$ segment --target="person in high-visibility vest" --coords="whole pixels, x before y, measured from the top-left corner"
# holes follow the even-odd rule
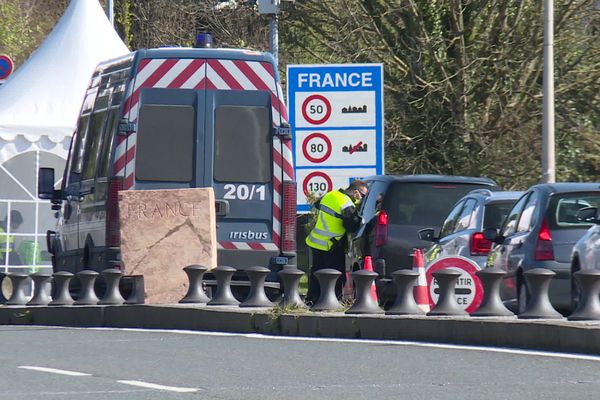
[[[10,230],[8,227],[9,220],[8,215],[0,222],[0,264],[6,264],[7,260],[9,265],[21,265],[21,261],[19,256],[16,252],[14,246],[15,237],[8,232],[13,232],[22,224],[23,220],[20,212],[16,210],[12,210],[10,214]]]
[[[361,200],[367,195],[368,185],[363,180],[353,180],[348,188],[331,191],[325,194],[315,205],[318,211],[315,225],[304,242],[310,247],[312,259],[309,277],[308,293],[306,298],[307,302],[312,303],[316,302],[320,294],[320,289],[318,281],[314,275],[316,271],[327,268],[336,269],[343,274],[336,284],[336,295],[340,298],[345,278],[345,253],[347,241],[347,233],[355,233],[360,226],[362,219],[358,212],[358,206]]]

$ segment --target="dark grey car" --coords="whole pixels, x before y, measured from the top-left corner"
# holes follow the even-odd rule
[[[497,237],[486,231],[486,237],[495,241],[488,257],[488,266],[495,266],[508,272],[501,288],[501,296],[506,304],[515,310],[522,311],[529,295],[523,277],[523,272],[535,268],[547,268],[557,273],[550,284],[550,299],[554,307],[564,312],[569,311],[571,307],[571,282],[570,265],[572,248],[579,238],[584,235],[591,224],[577,218],[578,209],[591,206],[600,207],[600,183],[555,183],[534,185],[515,203]]]
[[[348,270],[360,269],[366,255],[373,257],[377,272],[384,272],[384,277],[377,283],[382,303],[395,299],[395,288],[391,279],[393,271],[404,268],[412,268],[412,256],[414,248],[426,248],[430,243],[419,238],[417,232],[426,227],[439,226],[457,200],[474,189],[485,188],[492,190],[498,190],[496,183],[491,179],[480,177],[448,176],[442,175],[405,175],[401,176],[385,175],[366,177],[369,187],[369,191],[361,206],[361,213],[363,217],[363,224],[352,238],[347,266]]]

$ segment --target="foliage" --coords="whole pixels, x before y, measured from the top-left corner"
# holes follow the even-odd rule
[[[6,54],[12,58],[16,67],[23,63],[38,46],[45,35],[57,21],[60,16],[62,11],[67,0],[0,0],[0,53]]]
[[[379,62],[385,66],[385,94],[386,170],[391,173],[426,172],[491,176],[507,187],[525,187],[539,179],[539,160],[541,141],[543,42],[543,11],[540,1],[524,0],[519,2],[472,0],[380,0],[328,1],[308,0],[297,4],[288,16],[283,41],[297,59],[290,62],[301,62],[306,59],[324,63],[337,62]],[[598,130],[598,96],[597,84],[600,80],[600,42],[598,38],[599,9],[594,0],[556,0],[555,4],[556,80],[556,117],[558,173],[558,179],[594,179],[600,171],[595,162],[597,151],[590,153],[582,148],[597,149],[593,138]],[[572,173],[583,165],[587,170],[578,177]],[[567,149],[566,143],[580,150]]]
[[[543,66],[543,2],[536,0],[507,1],[501,0],[304,0],[282,3],[283,13],[279,16],[280,72],[284,72],[286,64],[329,63],[382,63],[385,71],[385,96],[386,172],[391,173],[440,173],[490,176],[507,188],[524,188],[540,180]],[[600,180],[598,132],[600,128],[600,7],[596,0],[555,0],[555,55],[557,180]],[[191,46],[196,32],[207,30],[214,32],[218,46],[268,50],[268,17],[257,14],[255,0],[115,0],[115,19],[122,38],[133,49],[172,45]],[[44,34],[49,31],[66,6],[68,0],[0,0],[0,51],[10,53],[20,64],[37,47]]]

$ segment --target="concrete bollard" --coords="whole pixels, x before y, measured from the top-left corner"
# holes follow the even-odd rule
[[[396,298],[394,303],[390,309],[386,311],[386,315],[421,315],[425,313],[416,303],[414,295],[414,287],[420,274],[416,271],[405,269],[401,269],[392,273],[397,292]]]
[[[77,273],[76,275],[79,280],[81,287],[77,300],[72,304],[77,305],[95,305],[99,303],[99,299],[96,295],[94,288],[96,280],[99,274],[95,271],[89,270],[84,270]]]
[[[203,288],[203,276],[208,271],[208,267],[200,265],[190,265],[183,268],[188,277],[189,285],[187,293],[178,303],[188,303],[205,304],[211,300],[206,294]]]
[[[264,267],[256,266],[254,267],[250,267],[246,269],[246,273],[250,281],[250,290],[246,299],[238,306],[243,307],[273,307],[274,305],[268,298],[266,295],[264,286],[266,277],[270,270]]]
[[[4,292],[2,289],[4,283],[4,279],[8,276],[3,272],[0,272],[0,304],[5,304],[8,299],[4,296]]]
[[[10,298],[6,301],[5,305],[25,305],[27,302],[26,294],[25,292],[30,279],[29,275],[25,273],[15,272],[17,273],[9,273],[8,276],[11,281],[13,290]]]
[[[439,297],[437,303],[431,311],[426,314],[429,316],[458,316],[469,315],[466,311],[460,307],[456,300],[455,293],[455,288],[457,280],[461,275],[461,273],[453,269],[448,268],[437,271],[432,274],[437,281],[439,286]]]
[[[129,275],[128,277],[131,283],[131,292],[126,299],[124,304],[145,304],[145,294],[144,275]]]
[[[235,306],[239,305],[239,302],[234,296],[231,289],[231,281],[236,269],[228,266],[218,266],[211,271],[215,276],[217,283],[216,293],[214,295],[207,305],[212,306],[220,306],[222,305]]]
[[[349,314],[380,314],[384,313],[384,310],[380,308],[376,300],[371,297],[371,288],[375,279],[380,275],[375,272],[367,270],[359,270],[353,272],[350,274],[354,282],[354,285],[356,292],[354,304],[344,313]]]
[[[51,299],[47,292],[47,286],[50,282],[52,278],[51,274],[47,273],[37,272],[30,276],[33,281],[34,291],[33,296],[26,305],[31,306],[41,306],[50,304]]]
[[[483,298],[481,304],[477,310],[473,311],[470,315],[475,317],[504,316],[514,316],[514,313],[507,309],[503,303],[500,296],[500,287],[503,278],[506,274],[506,272],[497,268],[485,268],[476,272],[476,274],[482,283],[483,289]]]
[[[530,294],[530,298],[523,313],[519,314],[517,318],[524,319],[559,319],[563,316],[556,311],[550,302],[548,292],[549,286],[552,279],[555,275],[555,272],[542,268],[536,268],[526,271],[524,274],[526,284]]]
[[[101,274],[105,281],[106,285],[106,290],[103,296],[98,303],[100,305],[122,305],[125,301],[121,294],[119,289],[119,285],[122,275],[121,270],[113,268],[102,270]]]
[[[567,319],[572,321],[593,320],[600,320],[600,271],[596,270],[589,271],[578,271],[573,274],[573,276],[579,286],[580,290],[579,302],[577,308]]]
[[[72,273],[65,271],[62,271],[53,273],[54,291],[53,300],[47,305],[54,306],[63,306],[72,305],[74,302],[70,294],[69,288],[69,284],[74,275]]]
[[[340,271],[333,269],[327,268],[316,271],[313,275],[317,278],[320,288],[320,294],[315,304],[310,307],[310,311],[336,311],[342,308],[341,304],[338,300],[335,293],[335,286],[338,280],[341,275]]]
[[[281,279],[283,287],[283,295],[280,304],[283,307],[306,308],[306,306],[300,296],[299,287],[300,279],[304,276],[304,272],[293,266],[284,266],[282,270],[278,274]]]

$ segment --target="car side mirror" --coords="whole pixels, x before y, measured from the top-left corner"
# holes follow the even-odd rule
[[[585,207],[580,209],[579,209],[577,213],[577,220],[579,221],[597,224],[600,224],[600,220],[598,220],[598,216],[597,215],[598,211],[598,207]]]
[[[38,199],[51,200],[55,198],[54,181],[54,168],[40,168],[38,176]]]
[[[499,231],[495,228],[487,228],[483,230],[483,234],[484,238],[498,244],[500,244],[504,241],[504,237],[497,232]]]
[[[435,232],[434,228],[425,228],[418,231],[418,235],[421,240],[432,242],[437,242],[438,238],[435,236]]]

